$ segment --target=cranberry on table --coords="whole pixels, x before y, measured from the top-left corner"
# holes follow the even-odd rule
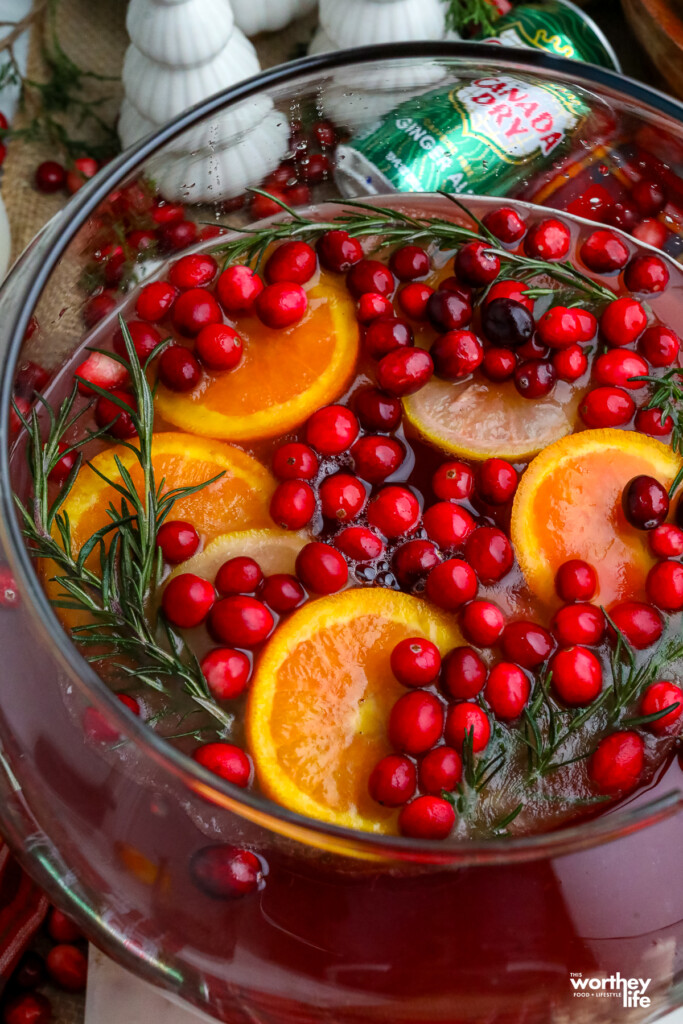
[[[486,228],[502,242],[509,245],[519,242],[524,236],[526,232],[526,225],[515,209],[508,207],[499,207],[498,209],[491,211],[482,219]]]
[[[35,183],[38,190],[47,194],[54,193],[65,187],[67,173],[64,167],[56,161],[44,161],[37,168],[35,174]]]
[[[136,313],[141,319],[151,322],[156,322],[164,318],[171,310],[178,295],[177,289],[165,281],[155,281],[143,286],[136,300]]]
[[[635,731],[619,731],[605,737],[598,745],[588,765],[589,777],[600,792],[607,795],[614,795],[631,790],[637,785],[644,767],[644,741]]]
[[[200,540],[198,532],[191,523],[180,520],[166,520],[157,531],[157,545],[160,549],[165,560],[171,564],[177,564],[184,561],[194,555],[199,546]]]
[[[46,957],[46,964],[48,973],[53,981],[61,988],[70,992],[79,992],[85,989],[87,978],[88,963],[86,954],[77,946],[65,943],[61,943],[52,947]]]
[[[471,646],[461,646],[450,651],[443,660],[442,669],[442,686],[447,695],[458,700],[467,700],[478,695],[483,688],[487,677],[487,667],[476,651]]]
[[[392,650],[390,659],[391,669],[398,682],[405,686],[414,687],[421,687],[430,685],[438,676],[441,665],[441,655],[435,644],[428,640],[418,637],[402,639]]]
[[[347,473],[338,473],[326,478],[320,485],[319,492],[322,512],[325,517],[340,522],[346,522],[354,518],[359,514],[365,503],[366,493],[364,486],[357,477]]]
[[[439,289],[430,296],[427,302],[426,309],[427,317],[435,330],[445,332],[462,328],[468,325],[472,317],[472,306],[469,299],[458,293],[443,289]]]
[[[410,587],[422,576],[428,572],[440,562],[439,552],[432,542],[425,540],[413,540],[401,545],[393,555],[393,568],[399,581],[403,586]]]
[[[683,565],[678,562],[666,560],[658,563],[649,571],[646,582],[647,597],[655,607],[674,613],[683,609]]]
[[[489,379],[495,382],[500,382],[509,379],[514,372],[517,362],[517,357],[515,353],[512,349],[501,347],[489,347],[484,352],[482,366],[482,373]]]
[[[310,280],[317,268],[317,261],[316,254],[313,248],[305,242],[293,240],[280,244],[271,255],[265,264],[265,277],[269,284],[280,282],[293,282],[301,285]]]
[[[158,375],[161,382],[170,390],[180,393],[192,391],[200,381],[202,374],[201,365],[191,351],[179,345],[172,345],[163,351],[159,359],[158,368]]]
[[[434,293],[434,289],[428,285],[418,282],[414,282],[407,285],[398,292],[397,299],[398,304],[405,315],[414,320],[421,321],[427,318],[427,306],[430,298]]]
[[[588,367],[588,359],[578,343],[565,349],[554,352],[552,359],[553,365],[559,379],[569,382],[574,382],[584,375]]]
[[[395,317],[393,305],[390,299],[377,293],[368,292],[362,294],[358,300],[356,311],[356,318],[361,324],[366,325],[379,318],[391,318]]]
[[[221,644],[250,649],[257,646],[267,638],[273,629],[274,623],[272,614],[260,600],[248,595],[232,595],[218,600],[211,609],[209,616],[209,629],[213,637]]]
[[[329,456],[339,455],[351,447],[359,432],[358,420],[351,410],[341,405],[329,405],[316,411],[309,419],[306,425],[306,440],[308,444],[322,455]]]
[[[249,784],[252,768],[250,759],[246,753],[236,745],[224,742],[205,743],[193,751],[192,756],[195,761],[203,767],[217,775],[238,786],[245,787]]]
[[[386,296],[390,295],[394,291],[395,281],[393,274],[386,265],[378,260],[364,258],[352,265],[346,276],[346,284],[348,289],[357,300],[364,292],[371,292]]]
[[[529,699],[531,688],[530,682],[526,674],[515,664],[508,662],[500,662],[491,669],[485,688],[485,694],[486,700],[495,716],[504,721],[512,721],[520,716]]]
[[[616,629],[622,633],[629,644],[638,649],[644,649],[656,643],[661,637],[663,630],[663,625],[661,617],[657,611],[649,605],[642,602],[629,601],[621,603],[609,610],[609,616]]]
[[[671,416],[664,416],[662,408],[641,409],[636,412],[634,420],[634,426],[636,430],[654,437],[661,438],[665,437],[670,434],[673,428],[673,420]]]
[[[644,381],[631,379],[648,374],[648,366],[644,359],[636,353],[628,350],[620,349],[612,349],[598,356],[593,367],[593,376],[596,382],[601,385],[611,385],[633,390],[638,390],[644,386]]]
[[[544,397],[551,392],[557,382],[557,372],[553,364],[543,359],[529,359],[516,367],[513,377],[516,389],[522,397],[532,400]]]
[[[647,326],[647,315],[641,304],[636,300],[626,295],[609,303],[603,312],[600,321],[600,330],[607,344],[613,347],[621,347],[630,345],[637,340]]]
[[[400,422],[402,414],[401,402],[395,397],[387,394],[374,387],[361,389],[355,396],[354,402],[356,411],[364,427],[369,430],[389,432],[395,429]]]
[[[336,534],[333,539],[334,545],[346,556],[360,562],[368,560],[372,561],[380,557],[384,550],[384,541],[368,528],[363,526],[351,526]]]
[[[393,747],[400,752],[415,755],[424,753],[433,747],[441,737],[444,723],[444,715],[441,703],[433,694],[415,690],[400,697],[392,708],[389,716],[388,731],[389,739]]]
[[[296,574],[307,589],[321,595],[331,594],[340,590],[345,586],[348,580],[348,566],[342,554],[327,544],[313,541],[306,545],[300,552],[296,560]]]
[[[406,321],[394,316],[383,316],[372,320],[366,328],[363,338],[363,349],[371,358],[379,360],[396,349],[413,345],[413,332],[410,326]]]
[[[555,218],[547,218],[530,229],[525,240],[524,248],[528,256],[543,260],[561,260],[568,254],[571,240],[571,233],[566,224]]]
[[[459,280],[473,287],[482,287],[492,282],[499,274],[501,265],[499,257],[491,251],[491,244],[485,241],[472,241],[463,245],[456,254],[454,260],[454,269]]]
[[[467,539],[465,546],[465,556],[475,571],[480,581],[485,584],[497,582],[505,576],[511,569],[514,561],[514,556],[510,542],[502,530],[495,527],[481,526],[476,529]]]
[[[234,328],[228,325],[220,324],[210,324],[200,330],[196,340],[195,353],[205,366],[212,370],[219,371],[228,371],[234,369],[240,362],[243,352],[243,340]]]
[[[426,596],[431,602],[439,607],[449,611],[454,611],[474,598],[478,588],[476,575],[471,566],[465,560],[452,558],[438,564],[430,572],[426,581]]]
[[[518,474],[514,467],[508,461],[498,458],[493,458],[484,461],[480,468],[478,482],[478,492],[481,498],[489,504],[498,505],[507,503],[514,495],[518,482]]]
[[[590,600],[595,594],[597,587],[597,575],[595,569],[588,563],[580,559],[571,559],[561,565],[555,576],[555,588],[558,595],[564,602],[585,602]]]
[[[212,293],[203,288],[192,288],[180,294],[176,300],[172,310],[172,317],[175,328],[182,334],[193,338],[208,324],[218,323],[222,321],[221,310]]]
[[[510,299],[523,305],[529,312],[533,312],[534,304],[534,300],[528,296],[527,292],[529,285],[525,283],[509,279],[505,279],[501,281],[497,281],[491,286],[486,295],[484,302],[485,306],[497,299],[502,298]]]
[[[304,481],[292,479],[282,481],[273,493],[270,504],[270,515],[274,522],[284,529],[299,530],[309,523],[315,512],[316,504],[315,495],[310,485]]]
[[[445,736],[447,743],[454,747],[461,753],[466,741],[471,739],[472,749],[474,753],[482,752],[488,744],[491,733],[491,728],[488,716],[484,710],[476,704],[468,702],[454,704],[448,710],[446,719]]]
[[[677,334],[669,328],[660,326],[646,328],[639,340],[639,347],[646,360],[655,367],[667,367],[674,364],[680,353],[680,340]]]
[[[380,483],[397,471],[405,458],[405,450],[403,445],[397,440],[379,435],[365,435],[357,440],[351,451],[354,462],[355,471],[361,478],[371,483]]]
[[[490,601],[482,600],[474,600],[465,607],[461,616],[461,629],[464,637],[471,643],[480,648],[493,646],[501,636],[505,625],[504,616],[499,607]]]
[[[306,311],[308,302],[306,293],[300,284],[280,281],[267,285],[257,296],[254,304],[257,315],[264,325],[272,329],[282,329],[298,322],[302,319]]]
[[[435,796],[440,795],[442,791],[452,791],[461,779],[462,775],[462,759],[454,748],[446,746],[438,746],[426,754],[420,763],[419,772],[420,787],[424,793]]]
[[[417,784],[417,775],[414,763],[405,756],[393,754],[381,759],[374,768],[370,776],[368,784],[369,793],[373,800],[384,806],[397,807],[404,804],[413,797]]]
[[[215,587],[222,596],[227,596],[232,594],[249,593],[255,592],[263,578],[263,573],[258,563],[253,558],[246,556],[238,556],[228,560],[221,565],[216,575]]]
[[[84,935],[81,929],[75,921],[57,908],[53,908],[50,912],[48,919],[47,926],[48,933],[53,941],[57,943],[72,943],[84,939]]]
[[[214,649],[204,656],[200,664],[201,670],[211,694],[218,700],[227,700],[234,699],[242,695],[247,687],[251,671],[251,664],[247,655],[243,652],[230,648],[224,647]]]
[[[482,330],[487,340],[496,346],[509,348],[523,344],[532,338],[535,328],[534,318],[526,305],[512,298],[493,298],[484,305],[481,318]]]
[[[421,247],[409,244],[394,250],[391,255],[389,262],[389,268],[398,280],[404,282],[411,282],[428,274],[431,268],[430,260],[426,251]]]
[[[213,584],[193,573],[184,573],[172,578],[165,588],[162,599],[162,610],[171,624],[180,628],[194,628],[202,623],[215,603],[216,595]]]
[[[666,520],[669,510],[669,499],[667,490],[661,483],[654,478],[646,475],[640,475],[630,480],[626,485],[622,494],[622,506],[624,514],[628,522],[638,530],[651,530],[660,525]]]
[[[507,624],[501,636],[501,648],[505,658],[523,668],[532,669],[537,668],[545,662],[553,651],[555,644],[552,636],[545,628],[531,621],[520,621]]]
[[[3,1017],[4,1024],[49,1024],[53,1019],[51,1002],[43,995],[36,992],[30,992],[17,995],[7,1001],[4,1006]]]
[[[399,816],[399,828],[402,835],[407,837],[419,839],[438,840],[446,839],[452,830],[456,819],[455,810],[447,800],[436,796],[424,795],[418,797],[403,807]]]
[[[647,724],[648,729],[657,734],[662,734],[671,730],[680,728],[680,721],[683,714],[683,690],[672,682],[664,681],[659,681],[651,684],[644,693],[640,704],[640,714],[644,716],[660,714],[670,708],[669,712]]]
[[[420,506],[414,494],[405,487],[397,485],[386,485],[370,503],[367,515],[369,524],[377,529],[386,537],[390,539],[404,535],[415,529],[420,520]]]
[[[474,520],[468,511],[449,501],[437,502],[423,513],[423,525],[429,538],[444,550],[461,546],[476,527]]]
[[[251,310],[256,299],[264,289],[264,285],[258,274],[249,267],[244,265],[233,265],[225,270],[219,277],[216,288],[216,293],[219,301],[225,312],[230,314],[247,312]]]
[[[622,239],[613,232],[605,229],[597,229],[582,243],[580,250],[580,256],[585,265],[591,270],[597,273],[606,274],[622,269],[627,264],[630,254],[628,247]]]
[[[582,419],[586,426],[593,428],[623,426],[629,423],[635,413],[635,403],[629,394],[621,388],[609,386],[600,386],[590,391],[578,407]]]
[[[99,396],[95,406],[95,419],[98,427],[102,429],[106,428],[109,434],[118,439],[128,439],[135,436],[137,432],[135,424],[131,414],[121,407],[120,403],[129,408],[133,414],[137,411],[134,396],[126,392],[114,389],[110,393],[110,397]]]
[[[471,497],[474,491],[475,483],[475,475],[471,467],[465,463],[454,460],[442,463],[432,476],[432,488],[436,496],[444,500],[465,500]]]
[[[298,479],[309,480],[316,476],[319,466],[317,457],[309,446],[298,442],[286,442],[274,452],[272,468],[276,477],[281,480]]]
[[[666,195],[661,185],[654,181],[646,179],[640,179],[642,180],[634,184],[631,190],[631,197],[638,207],[641,213],[647,216],[653,216],[660,212],[663,208],[666,202]]]
[[[199,288],[209,284],[213,280],[218,268],[216,260],[208,254],[197,253],[184,256],[172,265],[169,272],[169,279],[172,285],[181,290],[187,290],[193,288]]]
[[[664,523],[650,531],[648,538],[650,549],[658,558],[680,557],[683,553],[683,530],[674,524]]]
[[[316,244],[316,248],[321,265],[328,270],[344,274],[363,259],[363,251],[360,241],[351,237],[345,230],[331,230],[321,235]]]
[[[649,255],[640,255],[633,258],[626,269],[624,276],[624,281],[628,289],[633,292],[648,293],[657,293],[665,290],[669,282],[669,270],[664,260],[659,256],[647,254]]]
[[[553,657],[549,666],[552,673],[552,687],[559,698],[569,706],[582,706],[589,703],[597,697],[602,689],[602,668],[600,662],[592,652],[581,646],[575,645],[558,651]]]
[[[213,898],[232,899],[245,897],[259,888],[262,880],[262,866],[257,856],[251,852],[226,845],[204,847],[193,855],[190,866],[193,879],[200,889]]]
[[[454,381],[465,377],[474,372],[484,359],[484,349],[481,341],[473,332],[465,330],[453,330],[439,336],[433,343],[430,350],[437,376],[450,381]]]

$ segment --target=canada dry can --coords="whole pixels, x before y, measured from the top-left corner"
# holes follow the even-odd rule
[[[337,183],[343,194],[352,195],[402,191],[472,193],[507,196],[525,181],[552,164],[568,149],[592,113],[588,105],[575,90],[553,83],[530,83],[514,76],[496,74],[453,84],[448,88],[435,90],[404,102],[371,127],[338,149]]]
[[[521,2],[496,22],[493,31],[484,36],[476,37],[478,41],[514,47],[538,49],[560,57],[594,64],[620,71],[620,64],[612,47],[600,29],[583,11],[567,0],[538,0],[538,2]]]

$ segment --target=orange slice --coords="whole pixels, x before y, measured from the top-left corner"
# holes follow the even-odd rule
[[[297,554],[310,538],[303,533],[295,533],[278,529],[257,529],[231,532],[221,535],[213,540],[200,552],[181,564],[169,575],[168,580],[178,574],[191,572],[211,581],[215,580],[216,574],[225,561],[240,556],[246,556],[255,559],[266,576],[278,573],[294,574]]]
[[[629,480],[640,474],[652,475],[668,489],[681,465],[681,459],[661,442],[639,433],[614,429],[595,429],[574,434],[550,446],[533,460],[522,477],[514,499],[511,522],[511,537],[521,569],[531,590],[544,601],[554,600],[554,577],[560,565],[572,558],[584,559],[596,569],[599,583],[598,601],[606,606],[617,600],[642,598],[646,574],[654,562],[648,547],[647,534],[634,528],[627,522],[621,506],[622,492]]]
[[[292,810],[322,821],[367,831],[395,833],[397,813],[374,802],[367,791],[369,775],[376,762],[391,750],[387,737],[389,710],[405,690],[397,683],[390,669],[390,653],[399,640],[412,636],[428,637],[444,652],[463,641],[454,620],[416,597],[380,588],[352,589],[308,603],[280,625],[261,656],[250,692],[246,722],[248,740],[260,786],[268,797]]]
[[[472,379],[453,383],[433,378],[424,388],[403,400],[406,417],[415,430],[435,446],[450,453],[478,460],[496,456],[512,460],[526,459],[574,430],[579,402],[583,392],[563,382],[557,384],[552,394],[545,398],[531,401],[522,397],[511,382],[495,383]]]
[[[277,436],[298,427],[318,408],[333,401],[343,392],[352,374],[358,353],[359,333],[353,302],[347,292],[323,279],[308,291],[308,309],[303,319],[288,330],[269,329],[253,316],[240,318],[235,325],[244,341],[244,354],[241,362],[233,371],[220,373],[205,372],[199,385],[190,393],[172,392],[160,384],[156,396],[156,410],[170,423],[191,433],[233,441],[250,441]]]

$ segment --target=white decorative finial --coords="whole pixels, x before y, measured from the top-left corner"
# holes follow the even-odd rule
[[[284,27],[293,20],[309,13],[315,9],[317,0],[231,0],[237,26],[247,35],[251,36],[264,32],[278,31]]]

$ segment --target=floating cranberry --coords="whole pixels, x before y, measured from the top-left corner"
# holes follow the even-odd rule
[[[367,325],[379,318],[386,318],[395,319],[394,309],[391,300],[384,296],[376,293],[368,292],[361,295],[358,301],[356,315],[357,320],[363,325]]]
[[[584,375],[588,366],[588,358],[577,343],[554,353],[552,358],[552,362],[559,379],[569,382],[574,382]]]
[[[432,488],[436,496],[444,500],[467,500],[474,493],[475,477],[472,468],[465,463],[457,461],[443,462],[435,472],[432,478]]]
[[[214,698],[218,700],[224,700],[235,699],[245,692],[250,677],[251,665],[248,657],[243,652],[230,648],[215,648],[205,655],[200,664],[201,670],[210,691]]]
[[[488,301],[483,309],[481,318],[482,330],[486,338],[495,346],[509,348],[528,342],[533,335],[535,328],[534,319],[526,305],[514,299],[501,297]]]
[[[339,591],[345,586],[348,580],[348,566],[343,555],[325,543],[319,542],[311,542],[302,549],[296,559],[296,572],[299,578],[306,588],[318,594],[325,595]]]
[[[629,394],[622,389],[615,387],[603,386],[594,389],[587,394],[578,408],[583,421],[587,427],[596,428],[622,426],[629,423],[635,411],[635,404]]]
[[[462,761],[457,751],[450,747],[440,746],[426,753],[420,764],[419,775],[421,790],[430,795],[440,795],[442,791],[451,792],[462,778]]]
[[[484,461],[480,467],[478,482],[478,492],[483,501],[493,505],[501,505],[507,503],[514,495],[518,482],[518,475],[514,467],[504,459],[493,458]]]
[[[157,545],[160,549],[165,560],[171,564],[177,564],[184,561],[194,555],[199,546],[200,540],[198,532],[191,523],[181,520],[166,521],[162,524],[157,533]]]
[[[151,215],[154,222],[160,225],[174,223],[178,223],[184,220],[185,212],[184,207],[180,204],[167,203],[162,201],[157,204],[151,211]]]
[[[582,706],[589,703],[598,696],[602,688],[602,668],[598,659],[592,652],[581,646],[576,645],[558,651],[549,663],[552,674],[552,685],[559,698],[568,706]]]
[[[296,283],[302,285],[309,281],[317,269],[317,260],[315,251],[311,246],[302,241],[292,240],[280,244],[271,255],[265,264],[265,277],[269,284],[280,282]]]
[[[200,381],[202,374],[201,366],[195,356],[187,349],[179,345],[172,345],[162,352],[158,365],[158,375],[161,382],[170,390],[180,393],[192,391]]]
[[[666,520],[669,510],[669,499],[667,489],[654,478],[646,475],[639,475],[628,482],[623,490],[622,499],[622,506],[624,514],[628,522],[638,530],[651,530],[660,525]]]
[[[636,205],[627,201],[612,203],[607,209],[605,216],[605,220],[613,226],[629,232],[634,228],[640,217],[640,213]]]
[[[282,573],[277,573],[266,577],[260,589],[260,597],[270,608],[280,614],[286,613],[300,606],[306,598],[306,593],[296,577],[290,574]]]
[[[97,295],[92,296],[83,307],[82,314],[86,327],[92,328],[98,323],[105,319],[116,307],[116,300],[109,292],[105,291]]]
[[[193,288],[180,294],[176,300],[172,310],[172,317],[174,325],[179,332],[187,336],[194,337],[207,325],[221,322],[222,316],[219,306],[211,292],[203,288]]]
[[[578,308],[575,311],[580,323],[581,331],[581,336],[579,340],[583,342],[592,340],[596,335],[598,328],[598,322],[595,316],[590,311]]]
[[[551,351],[549,347],[542,342],[539,335],[536,332],[531,339],[524,344],[519,346],[515,351],[517,358],[518,364],[530,360],[548,360],[551,356]]]
[[[329,148],[335,145],[337,138],[334,126],[328,121],[318,121],[312,127],[312,134],[320,146],[324,148]]]
[[[647,326],[647,315],[641,304],[636,300],[626,295],[611,302],[605,309],[600,320],[600,328],[605,341],[612,347],[621,347],[630,345],[637,340]]]
[[[257,890],[262,882],[262,866],[257,856],[251,852],[226,845],[204,847],[193,855],[190,867],[193,879],[200,889],[213,898],[231,899],[244,897]]]
[[[118,439],[128,439],[136,435],[137,431],[131,413],[125,411],[119,403],[128,408],[134,413],[137,409],[134,397],[128,393],[117,389],[110,391],[110,397],[99,396],[95,406],[95,418],[97,425],[100,429],[106,428],[109,434]]]
[[[461,627],[463,635],[469,642],[479,647],[489,647],[496,643],[503,631],[505,623],[503,614],[499,607],[491,602],[484,600],[475,600],[466,606],[461,617]]]
[[[358,478],[348,473],[338,473],[326,478],[320,486],[319,491],[322,512],[325,517],[340,522],[347,522],[356,517],[363,507],[366,497],[365,488]]]
[[[22,419],[27,422],[31,414],[31,406],[29,401],[17,395],[14,399],[9,418],[9,433],[11,438],[14,438],[18,433],[22,425]],[[106,420],[100,425],[105,426],[113,419],[113,415],[109,420]],[[108,404],[112,406],[113,402]],[[133,434],[135,432],[133,427]]]
[[[511,721],[519,717],[528,701],[531,689],[531,685],[527,676],[517,665],[507,662],[500,662],[492,668],[486,683],[485,694],[486,700],[495,716],[504,721]]]
[[[77,451],[68,451],[69,446],[64,442],[59,441],[58,446],[59,452],[67,452],[58,461],[48,475],[48,479],[53,483],[61,486],[65,483],[77,462],[78,455]]]
[[[415,282],[407,285],[398,292],[397,299],[399,305],[404,313],[413,320],[421,321],[427,318],[427,306],[430,298],[434,293],[434,289],[427,285],[419,282]]]
[[[365,526],[352,526],[336,534],[333,541],[335,545],[342,553],[356,561],[374,560],[380,557],[384,550],[384,541]]]
[[[513,350],[508,348],[494,347],[489,347],[484,352],[482,367],[482,373],[489,379],[495,382],[500,382],[509,379],[512,375],[517,364],[517,357]]]
[[[355,407],[358,415],[364,427],[369,430],[390,432],[396,428],[401,420],[402,408],[400,401],[395,397],[384,393],[375,387],[362,389],[355,395]]]
[[[624,241],[613,232],[605,229],[597,229],[583,243],[580,249],[580,256],[587,268],[602,275],[622,269],[628,263],[630,252]]]
[[[276,477],[281,480],[300,479],[309,480],[316,476],[319,467],[316,455],[309,446],[298,442],[286,442],[277,449],[273,457],[273,471]]]
[[[448,695],[458,700],[465,700],[477,696],[483,688],[487,675],[487,669],[482,659],[472,647],[462,646],[452,650],[443,660],[442,671],[442,684],[445,691]]]
[[[675,726],[678,727],[680,718],[683,714],[683,690],[672,682],[664,681],[652,682],[643,695],[640,706],[640,715],[647,716],[663,712],[670,707],[670,711],[648,724],[650,731],[659,734],[665,733]]]
[[[169,273],[170,283],[180,290],[185,290],[202,287],[209,284],[213,279],[218,269],[216,261],[209,254],[195,253],[183,257],[171,266]]]
[[[440,607],[450,611],[454,611],[474,598],[477,591],[477,579],[471,566],[462,559],[449,559],[433,567],[429,574],[426,583],[426,595],[430,601]]]
[[[577,311],[563,306],[553,306],[539,320],[537,326],[538,335],[543,344],[554,349],[564,349],[579,342],[582,337],[582,326]]]
[[[557,372],[553,364],[543,359],[528,359],[517,367],[514,373],[514,381],[516,389],[526,399],[536,399],[547,396],[554,388],[557,378]]]
[[[52,947],[46,955],[46,965],[48,973],[53,981],[61,988],[70,992],[82,992],[85,988],[87,979],[88,963],[86,954],[77,946],[65,943],[61,943]]]
[[[184,220],[180,222],[162,225],[157,231],[157,235],[160,247],[166,251],[179,251],[187,247],[195,242],[197,237],[197,225],[193,222],[188,220]]]
[[[230,326],[222,324],[210,324],[203,328],[197,336],[195,351],[202,363],[210,369],[217,371],[228,371],[234,369],[240,362],[243,352],[243,341],[239,334]]]
[[[435,542],[442,550],[461,546],[475,528],[474,520],[468,511],[448,501],[443,501],[435,504],[425,511],[423,517],[423,524],[429,538]]]
[[[346,286],[351,293],[357,300],[363,293],[371,292],[386,296],[393,292],[395,285],[394,276],[386,265],[378,260],[364,258],[352,265],[346,276]]]
[[[399,816],[399,828],[402,835],[411,838],[433,840],[442,840],[448,837],[455,823],[456,817],[454,807],[446,800],[436,796],[424,795],[418,797],[403,807]]]
[[[365,351],[371,358],[380,360],[389,353],[397,349],[413,345],[413,332],[410,326],[405,320],[392,316],[375,318],[366,328],[363,340],[363,346]]]
[[[66,181],[67,173],[64,167],[56,161],[43,161],[37,168],[35,174],[35,180],[36,188],[41,192],[47,194],[54,193],[64,188]]]
[[[303,158],[299,163],[299,169],[304,180],[312,184],[319,183],[324,180],[329,176],[331,165],[329,158],[325,154],[313,153],[308,156]]]
[[[49,1024],[53,1019],[51,1002],[45,996],[36,992],[30,992],[17,995],[9,999],[5,1004],[3,1012],[3,1018],[4,1024]]]
[[[644,767],[644,742],[638,734],[632,731],[620,731],[607,736],[600,742],[589,763],[588,774],[599,792],[609,795],[613,795],[631,790],[637,785]]]
[[[422,687],[430,685],[438,676],[441,665],[441,657],[438,649],[435,644],[428,640],[419,637],[402,639],[392,650],[390,661],[392,671],[398,682],[405,686],[412,687]]]
[[[317,240],[316,247],[321,265],[328,270],[344,274],[363,259],[363,251],[360,241],[351,237],[345,230],[333,230],[325,233]],[[363,288],[362,291],[373,290]]]
[[[458,293],[443,289],[439,289],[430,296],[427,302],[426,310],[427,316],[435,330],[442,332],[460,329],[466,326],[472,318],[472,306],[469,299]]]
[[[255,299],[255,310],[260,320],[268,327],[272,329],[283,329],[300,321],[306,312],[308,302],[306,293],[300,284],[281,281],[266,286]]]
[[[93,390],[88,385],[94,385],[102,389],[108,390],[119,388],[127,382],[129,377],[128,370],[120,362],[101,352],[94,351],[90,353],[85,361],[76,367],[74,375],[78,380],[78,388],[80,393],[88,395]]]
[[[202,623],[215,603],[216,595],[213,585],[208,581],[192,573],[184,573],[172,578],[165,588],[162,599],[162,608],[165,615],[171,624],[180,628],[194,628]]]
[[[500,272],[500,258],[492,252],[490,243],[483,241],[472,241],[463,245],[458,251],[454,259],[454,269],[459,280],[473,287],[482,287],[493,282]]]
[[[306,435],[308,443],[321,454],[328,456],[338,455],[347,450],[353,443],[359,433],[359,424],[354,414],[346,407],[339,405],[329,405],[318,410],[309,419],[306,428]]]
[[[519,621],[507,625],[502,633],[501,646],[505,658],[524,668],[530,669],[537,668],[546,661],[552,652],[555,645],[551,634],[541,626],[533,622],[527,621]]]
[[[648,574],[646,583],[647,595],[652,604],[661,609],[671,612],[676,612],[683,609],[683,564],[673,561],[663,561],[652,567]]]
[[[473,332],[465,330],[452,330],[438,337],[431,346],[430,353],[433,360],[436,374],[445,380],[454,381],[465,377],[474,372],[484,359],[484,349],[481,341]]]
[[[641,213],[646,216],[653,216],[660,212],[664,207],[666,200],[666,195],[661,185],[651,180],[643,179],[632,186],[631,193],[631,197],[638,207]]]
[[[72,943],[84,939],[84,935],[81,929],[75,921],[60,910],[56,908],[52,908],[48,919],[47,926],[48,933],[51,939],[57,943]]]
[[[247,556],[237,556],[226,561],[220,566],[216,575],[215,586],[219,593],[223,596],[235,594],[255,592],[263,579],[263,573],[257,561]]]
[[[521,240],[526,232],[526,225],[515,209],[508,207],[499,207],[498,209],[491,211],[484,217],[483,222],[488,230],[505,244],[511,245]]]
[[[156,322],[164,318],[171,310],[176,300],[178,293],[173,286],[163,281],[156,281],[148,284],[143,287],[138,295],[136,302],[136,313],[143,321]]]
[[[442,705],[433,694],[421,691],[413,691],[405,694],[397,700],[390,712],[388,728],[389,739],[393,747],[400,752],[414,755],[425,753],[437,743],[443,731],[444,717]]]
[[[670,415],[664,416],[662,408],[652,408],[644,409],[640,408],[636,413],[634,421],[634,426],[636,430],[654,437],[665,437],[670,434],[673,428],[673,421]]]
[[[270,515],[274,522],[284,529],[299,530],[309,523],[315,512],[315,495],[310,485],[304,481],[293,479],[281,481],[273,494],[270,504]]]
[[[514,557],[511,545],[503,531],[495,527],[483,526],[477,528],[467,539],[465,546],[465,556],[475,571],[480,581],[485,584],[493,583],[503,578],[511,569],[514,561]]]
[[[379,804],[390,807],[397,807],[402,805],[412,798],[415,792],[417,783],[415,766],[407,757],[395,754],[384,757],[374,768],[369,779],[368,787],[371,797]]]
[[[386,485],[370,503],[367,514],[369,524],[377,529],[389,539],[402,536],[413,531],[420,521],[420,507],[415,495],[405,487],[396,485]]]
[[[648,537],[650,548],[655,555],[660,558],[680,557],[683,553],[683,529],[668,523],[664,523],[656,527],[650,532]]]
[[[356,472],[362,479],[372,483],[380,483],[397,471],[405,458],[405,449],[399,441],[379,435],[367,435],[357,440],[351,451]]]
[[[263,603],[256,598],[246,595],[232,595],[218,600],[211,609],[209,616],[209,631],[219,643],[249,649],[258,645],[268,637],[274,626],[273,616]]]
[[[136,252],[141,253],[155,246],[157,239],[156,232],[150,229],[140,229],[129,232],[126,237],[127,245]]]
[[[547,218],[531,228],[526,238],[524,247],[527,254],[532,257],[543,260],[561,260],[568,254],[571,240],[571,233],[566,224],[555,218]]]
[[[566,603],[589,601],[595,594],[597,587],[597,575],[594,568],[585,561],[578,559],[571,559],[561,565],[555,577],[555,588],[559,597]]]
[[[406,245],[394,250],[389,261],[389,267],[396,278],[401,282],[414,281],[428,274],[431,268],[429,256],[424,249],[416,245]]]
[[[216,293],[219,301],[226,313],[231,314],[247,312],[251,310],[257,297],[261,294],[264,288],[261,278],[250,267],[243,265],[233,265],[225,270],[219,277],[216,288]]]
[[[632,292],[647,293],[656,293],[664,291],[669,281],[669,271],[664,259],[655,255],[649,254],[636,256],[630,262],[625,272],[624,279],[627,288]]]
[[[441,280],[438,285],[438,291],[452,293],[458,296],[466,302],[472,305],[473,301],[473,289],[454,276],[450,276]]]
[[[447,742],[461,752],[466,741],[471,740],[473,753],[479,753],[487,747],[490,738],[491,730],[489,719],[485,711],[476,704],[465,702],[456,704],[450,707],[447,713],[445,732],[445,737]]]
[[[195,761],[203,767],[231,783],[241,787],[246,787],[249,783],[252,769],[249,757],[242,749],[235,745],[224,742],[205,743],[193,751],[192,756]]]
[[[665,367],[673,365],[679,356],[680,348],[680,339],[670,328],[658,326],[646,328],[639,341],[639,346],[643,355],[648,362],[656,367]]]
[[[162,341],[161,334],[147,322],[132,320],[125,324],[130,335],[133,346],[140,362],[144,364],[151,354]],[[119,326],[113,336],[113,346],[116,352],[127,358],[127,350],[122,331]]]
[[[428,572],[439,563],[440,557],[436,546],[431,542],[424,540],[413,540],[401,545],[396,551],[393,558],[393,568],[400,583],[406,587],[412,586],[419,578]]]
[[[602,639],[605,631],[606,623],[602,610],[588,603],[577,603],[563,607],[557,612],[553,621],[552,628],[560,646],[569,646],[577,644],[585,646],[598,644]]]
[[[629,644],[637,649],[644,649],[654,644],[660,639],[663,629],[662,619],[657,611],[649,605],[641,602],[630,601],[622,603],[611,609],[609,615],[612,622],[618,631],[622,633]]]
[[[533,312],[534,304],[534,300],[528,296],[527,291],[530,286],[525,283],[507,279],[500,281],[496,281],[489,289],[483,304],[487,305],[499,298],[503,298],[510,299],[523,305],[529,312]]]
[[[593,367],[593,375],[596,382],[602,385],[611,385],[633,390],[641,389],[645,382],[631,379],[648,374],[648,364],[636,353],[622,349],[613,349],[600,355],[596,360]]]

